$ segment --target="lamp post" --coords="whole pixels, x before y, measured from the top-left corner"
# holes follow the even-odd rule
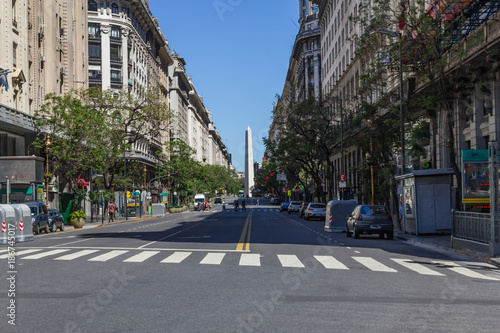
[[[370,153],[372,158],[372,162],[370,167],[371,175],[371,204],[373,207],[374,203],[374,195],[375,197],[374,188],[374,175],[373,156],[373,140],[371,135],[370,137]],[[372,126],[372,122],[369,118],[366,122],[368,127],[370,127]]]
[[[401,153],[402,163],[401,174],[405,174],[405,134],[404,121],[403,98],[403,79],[402,56],[401,34],[397,32],[391,30],[385,29],[378,29],[377,32],[381,34],[387,35],[393,37],[398,37],[399,41],[399,75],[400,87],[399,92],[400,106],[400,121],[401,143]]]
[[[45,146],[46,152],[46,167],[45,178],[46,192],[46,196],[45,200],[46,206],[47,208],[49,204],[49,149],[51,148],[52,144],[50,140],[50,136],[48,133],[46,136]]]

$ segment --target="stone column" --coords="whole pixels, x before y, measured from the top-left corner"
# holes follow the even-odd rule
[[[315,98],[319,99],[320,93],[320,65],[319,56],[320,55],[316,54],[313,59],[314,73],[314,88]]]
[[[111,25],[101,25],[100,29],[101,33],[101,65],[102,85],[102,89],[105,90],[111,88],[111,76],[110,69],[111,71],[110,56],[110,37]]]

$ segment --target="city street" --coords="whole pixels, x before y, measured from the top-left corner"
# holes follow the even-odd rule
[[[500,269],[456,255],[417,246],[398,240],[379,239],[376,235],[363,236],[359,239],[347,238],[345,233],[325,233],[322,221],[306,221],[295,214],[279,213],[279,206],[255,205],[255,199],[249,199],[246,211],[234,211],[229,203],[225,212],[219,204],[210,212],[190,212],[87,229],[38,235],[33,242],[15,244],[17,273],[15,284],[16,326],[8,325],[7,295],[9,288],[6,247],[0,249],[0,264],[4,271],[0,286],[4,314],[0,327],[1,332],[315,332],[498,332],[498,312],[500,308]]]

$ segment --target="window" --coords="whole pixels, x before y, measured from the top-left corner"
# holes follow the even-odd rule
[[[121,47],[119,46],[111,46],[110,51],[110,59],[114,61],[121,61]]]
[[[111,39],[120,40],[121,38],[121,32],[120,27],[116,26],[112,26],[111,28],[111,32],[110,37]]]
[[[97,2],[93,0],[89,0],[88,3],[88,11],[97,11]]]
[[[312,10],[313,12],[313,14],[318,13],[318,7],[316,6],[314,6]]]
[[[121,70],[113,69],[111,71],[111,81],[114,82],[121,82]]]
[[[89,44],[89,58],[92,59],[101,59],[101,45],[99,44]]]
[[[115,3],[114,2],[111,6],[111,10],[113,14],[119,14],[119,8],[117,4]]]
[[[18,44],[14,43],[13,44],[13,67],[16,68],[17,68],[17,48]]]
[[[100,36],[100,25],[97,23],[88,23],[88,36],[91,38],[99,38]]]

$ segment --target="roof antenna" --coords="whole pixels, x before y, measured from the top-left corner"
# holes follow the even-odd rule
[[[298,29],[300,29],[298,25],[297,27],[297,25],[293,20],[291,17],[290,19],[292,22],[297,28]]]

